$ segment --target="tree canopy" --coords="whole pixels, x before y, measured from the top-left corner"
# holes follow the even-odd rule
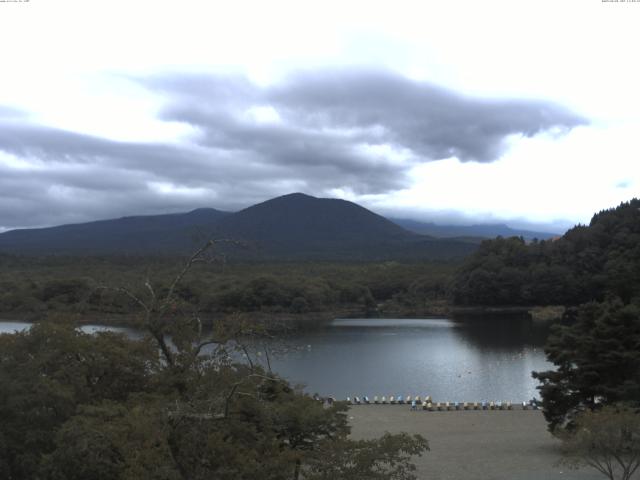
[[[576,310],[576,317],[571,325],[556,325],[549,338],[545,349],[548,359],[556,365],[554,370],[532,373],[541,383],[540,390],[543,402],[544,414],[552,431],[566,427],[572,428],[575,417],[583,411],[596,409],[603,405],[625,402],[640,406],[640,306],[633,304],[625,304],[617,298],[603,303],[587,303]]]

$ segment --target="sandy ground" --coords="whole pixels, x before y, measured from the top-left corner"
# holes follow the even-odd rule
[[[592,469],[572,470],[559,464],[558,441],[547,432],[545,422],[541,412],[532,410],[492,411],[411,411],[408,405],[360,405],[350,407],[349,415],[353,438],[369,438],[379,436],[386,431],[393,433],[404,432],[421,434],[428,439],[431,450],[415,460],[419,479],[439,480],[450,479],[506,480],[596,480],[604,477]]]

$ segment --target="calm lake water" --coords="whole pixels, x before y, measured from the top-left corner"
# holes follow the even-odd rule
[[[536,387],[537,382],[531,378],[531,371],[551,369],[542,352],[547,328],[525,320],[479,320],[461,321],[445,319],[350,319],[335,321],[323,330],[292,336],[283,341],[267,343],[272,369],[294,383],[304,384],[307,391],[342,398],[349,396],[431,395],[436,401],[472,401],[509,400],[515,402],[539,397]],[[0,333],[29,327],[28,323],[0,322]],[[85,332],[98,331],[107,327],[94,325],[82,327]],[[134,331],[121,328],[112,329],[136,336]],[[265,355],[261,354],[257,359],[265,365]]]

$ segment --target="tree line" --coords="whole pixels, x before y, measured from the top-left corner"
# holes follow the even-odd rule
[[[347,311],[362,315],[372,314],[380,310],[392,312],[429,310],[432,304],[446,302],[448,285],[457,264],[448,262],[405,263],[395,262],[340,264],[307,262],[291,263],[228,263],[224,265],[215,263],[195,265],[190,276],[179,287],[176,294],[191,307],[208,316],[241,312],[250,313],[287,314],[303,316],[316,312],[331,314]],[[127,315],[135,305],[131,300],[99,287],[103,285],[126,285],[138,294],[144,292],[137,279],[149,276],[159,289],[171,279],[172,266],[179,259],[159,258],[135,258],[128,260],[116,257],[38,257],[24,258],[0,255],[0,313],[10,318],[38,318],[60,314],[74,314],[91,317]]]

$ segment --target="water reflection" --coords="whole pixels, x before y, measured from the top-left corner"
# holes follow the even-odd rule
[[[0,321],[0,334],[5,333],[12,333],[21,331],[31,328],[31,323],[24,322],[6,321]]]
[[[531,370],[545,370],[551,367],[545,360],[543,349],[545,331],[528,321],[514,320],[510,323],[505,320],[470,321],[441,319],[396,320],[392,319],[351,319],[335,321],[324,331],[295,336],[289,339],[286,354],[276,356],[271,362],[274,369],[293,381],[305,383],[308,391],[340,396],[429,394],[436,399],[455,401],[501,400],[522,401],[537,396],[536,383],[531,377]]]
[[[91,324],[78,327],[82,332],[89,334],[104,332],[111,332],[124,334],[130,338],[139,339],[144,336],[141,332],[131,328],[126,327],[106,326],[104,325]],[[29,322],[18,322],[14,321],[0,320],[0,334],[5,333],[13,333],[28,330],[33,324]]]
[[[529,319],[516,320],[500,318],[494,319],[453,320],[452,322],[458,327],[458,332],[464,340],[480,348],[511,351],[518,350],[524,346],[539,348],[543,347],[549,332],[548,325],[534,322]]]
[[[79,327],[82,332],[90,334],[106,332],[110,332],[119,333],[123,334],[130,338],[135,339],[140,339],[144,337],[144,334],[140,331],[131,328],[123,327],[119,327],[100,325],[96,325],[93,324],[89,325],[84,325]]]
[[[256,361],[266,366],[267,351],[273,370],[295,383],[305,383],[307,391],[340,397],[359,395],[431,395],[435,400],[454,401],[508,400],[516,402],[537,396],[536,383],[531,377],[531,370],[546,370],[552,367],[546,362],[543,350],[546,328],[534,324],[528,320],[460,320],[436,319],[397,320],[391,319],[350,319],[335,321],[323,330],[294,335],[284,339],[270,339],[253,344],[251,350]],[[88,333],[107,330],[115,330],[135,338],[141,337],[141,333],[130,329],[95,325],[88,325],[81,328]],[[0,322],[0,332],[12,331],[28,328],[29,324],[17,322]]]
[[[336,319],[329,326],[336,328],[355,327],[360,329],[367,328],[374,328],[395,329],[400,328],[404,329],[409,328],[425,328],[429,329],[438,328],[454,328],[460,325],[447,319],[389,319],[370,318],[366,319]]]

